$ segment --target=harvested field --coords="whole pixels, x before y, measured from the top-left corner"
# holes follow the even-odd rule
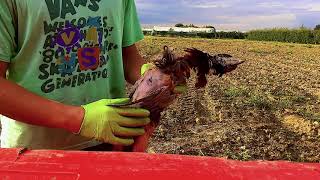
[[[210,77],[208,86],[204,89],[196,90],[193,86],[196,79],[191,79],[188,92],[180,97],[168,110],[164,112],[162,122],[152,140],[149,152],[222,157],[239,160],[286,160],[302,162],[320,162],[320,46],[269,42],[259,42],[243,40],[217,40],[176,38],[146,37],[144,41],[139,43],[139,49],[146,60],[152,60],[155,55],[161,52],[164,45],[175,48],[178,54],[183,53],[183,49],[190,47],[195,47],[213,54],[222,53],[227,53],[242,60],[246,60],[245,64],[241,65],[236,71],[221,78],[215,77]]]

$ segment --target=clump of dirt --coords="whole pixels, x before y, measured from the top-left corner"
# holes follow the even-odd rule
[[[320,90],[316,90],[318,91],[315,93],[315,95],[318,99],[319,102],[320,100]]]
[[[304,134],[311,135],[312,128],[312,124],[311,121],[303,119],[303,118],[296,115],[289,115],[284,117],[283,122],[285,126],[286,127],[294,132],[298,133],[299,134]]]

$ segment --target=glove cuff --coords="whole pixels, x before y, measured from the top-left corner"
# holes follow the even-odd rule
[[[88,115],[87,109],[84,105],[80,106],[85,110],[83,119],[80,127],[78,132],[72,134],[80,135],[82,130],[85,125],[84,125]]]

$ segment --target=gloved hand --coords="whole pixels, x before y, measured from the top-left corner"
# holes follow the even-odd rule
[[[155,65],[151,63],[145,63],[147,64],[143,64],[141,68],[141,75],[144,75],[145,72],[155,67]],[[175,87],[174,92],[174,93],[178,94],[182,94],[186,92],[187,90],[187,86],[185,85],[179,85]]]
[[[145,72],[149,70],[154,68],[156,66],[154,64],[150,63],[145,63],[147,64],[143,64],[141,67],[141,75],[144,75]]]
[[[143,126],[147,125],[150,121],[149,117],[150,113],[148,110],[137,108],[116,108],[107,105],[124,104],[129,102],[129,98],[123,98],[121,99],[104,99],[87,105],[81,106],[85,109],[85,114],[79,134],[85,137],[92,138],[96,139],[96,140],[115,145],[122,145],[126,146],[130,145],[134,143],[133,137],[140,136],[145,133]]]

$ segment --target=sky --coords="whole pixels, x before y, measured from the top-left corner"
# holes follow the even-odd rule
[[[248,31],[248,30],[265,28],[282,27],[294,28],[303,26],[313,28],[318,24],[320,24],[320,0],[281,0],[277,1],[271,0],[260,1],[256,0],[135,0],[141,24],[146,27],[150,27],[155,25],[170,26],[177,24],[177,23],[201,25],[212,25],[218,30],[231,30]]]

